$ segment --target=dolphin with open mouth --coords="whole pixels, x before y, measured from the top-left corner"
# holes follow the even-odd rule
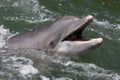
[[[48,26],[44,27],[40,27],[40,28],[35,30],[26,32],[21,34],[16,35],[7,40],[6,48],[7,47],[9,49],[35,49],[46,50],[60,52],[65,53],[69,53],[77,55],[83,54],[93,50],[97,48],[103,41],[103,39],[101,38],[96,38],[88,40],[85,40],[82,35],[83,30],[85,29],[88,24],[92,22],[93,18],[93,16],[89,15],[81,19],[77,17],[71,16],[65,16],[57,20],[52,24]]]

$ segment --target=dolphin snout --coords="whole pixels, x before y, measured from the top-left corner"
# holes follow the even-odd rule
[[[103,43],[103,39],[101,38],[95,38],[97,39],[92,39],[89,41],[93,42],[93,45],[98,47],[100,45]]]
[[[100,45],[103,41],[103,39],[102,38],[98,38],[98,42]]]
[[[86,18],[86,20],[90,20],[94,18],[93,17],[92,15],[88,15]]]

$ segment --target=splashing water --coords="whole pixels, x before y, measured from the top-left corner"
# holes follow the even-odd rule
[[[9,29],[2,28],[5,26],[1,25],[0,28],[0,48],[2,48],[6,43],[6,41],[11,34],[9,31]]]
[[[97,65],[93,63],[77,62],[73,60],[72,61],[70,56],[61,55],[59,54],[51,55],[48,53],[41,51],[33,50],[29,50],[23,51],[25,50],[20,51],[4,50],[0,50],[0,79],[7,80],[12,80],[10,79],[19,80],[120,80],[120,74],[115,72],[111,70],[108,70]],[[1,10],[3,8],[4,10],[0,12],[0,14],[1,18],[7,21],[14,21],[12,22],[20,21],[24,21],[31,24],[36,23],[54,20],[54,18],[60,16],[60,15],[47,9],[47,8],[38,4],[41,3],[37,1],[39,0],[4,0],[0,1],[0,6]],[[114,41],[120,41],[119,34],[120,36],[120,26],[119,24],[111,23],[107,20],[105,20],[99,21],[98,19],[94,19],[94,23],[91,25],[95,25],[87,29],[93,32],[97,33],[103,37],[109,40]],[[16,34],[11,34],[8,29],[3,28],[6,27],[3,23],[0,23],[0,48],[3,47],[6,42],[5,42],[7,39]],[[59,9],[64,12],[65,11],[60,8],[64,6],[65,0],[60,0],[59,6],[61,6]],[[70,4],[72,8],[76,11],[77,11],[76,7],[74,7],[75,5]],[[91,10],[89,12],[88,10],[90,9],[86,9],[90,14]],[[71,12],[69,13],[72,13],[71,9],[69,8]],[[99,13],[96,13],[96,17],[98,14]],[[82,5],[83,4],[84,6],[84,3],[80,4]],[[76,14],[77,12],[73,13]],[[118,19],[117,19],[118,21],[120,20]],[[80,10],[79,8],[78,11]]]
[[[17,75],[17,77],[26,79],[25,78],[29,79],[33,78],[33,75],[39,75],[38,79],[39,78],[43,80],[49,80],[52,78],[47,77],[44,75],[41,74],[45,74],[42,70],[47,66],[48,69],[46,69],[49,73],[49,68],[52,69],[53,72],[55,67],[63,66],[65,68],[58,68],[60,69],[56,72],[66,73],[70,75],[70,74],[75,75],[81,77],[83,76],[90,80],[95,79],[115,80],[119,80],[120,79],[120,75],[117,73],[111,72],[113,71],[105,70],[105,69],[98,66],[94,64],[90,63],[78,63],[70,60],[69,57],[58,55],[52,55],[54,56],[49,55],[44,52],[36,51],[37,50],[19,51],[13,51],[1,50],[0,54],[0,58],[1,62],[0,61],[1,66],[0,66],[2,70],[0,72],[0,76],[3,77],[8,76],[6,77],[15,79],[14,75]],[[12,35],[9,31],[9,29],[5,29],[2,24],[0,27],[0,42],[2,47],[5,43],[5,41],[4,39],[11,35]],[[53,76],[52,79],[53,80],[72,80],[76,77],[70,77],[64,76],[58,77],[51,74]],[[40,65],[35,66],[33,66],[35,62],[39,62]],[[52,64],[57,66],[50,67],[52,66],[48,66]],[[38,67],[42,67],[42,68],[38,68]],[[43,61],[45,62],[40,62]],[[48,74],[47,72],[46,75]],[[51,64],[48,64],[49,63]],[[41,65],[42,64],[42,66]]]
[[[9,12],[7,15],[9,16],[4,16],[4,13],[3,16],[2,16],[4,20],[15,21],[25,21],[29,23],[33,23],[44,22],[48,20],[54,20],[53,15],[53,13],[45,8],[44,6],[40,6],[38,1],[36,0],[9,0],[7,1],[1,1],[0,6],[2,8],[6,7],[6,10],[5,11]],[[14,10],[15,8],[15,12],[14,13],[10,11],[12,9]],[[55,17],[57,15],[58,17],[58,14],[54,14]],[[10,12],[12,14],[9,14]],[[12,15],[13,14],[15,15]]]
[[[62,55],[49,55],[44,52],[40,51],[32,50],[25,50],[21,51],[16,51],[18,52],[12,51],[5,51],[1,53],[0,51],[0,55],[1,62],[0,60],[1,65],[2,66],[0,66],[2,70],[0,72],[0,76],[5,77],[6,75],[9,80],[9,78],[16,79],[15,74],[18,78],[25,79],[31,79],[36,77],[37,79],[48,80],[73,80],[77,77],[83,78],[82,77],[84,76],[86,79],[87,80],[99,79],[104,80],[118,80],[120,79],[120,75],[117,73],[112,72],[114,71],[109,70],[105,70],[105,69],[98,66],[94,64],[90,63],[86,63],[71,61],[67,55],[67,57]],[[49,72],[53,72],[56,71],[57,68],[57,73],[61,73],[65,75],[64,76],[59,74],[49,73]],[[71,76],[67,76],[67,75],[71,75]],[[43,70],[44,68],[45,72]],[[59,76],[59,77],[57,76],[58,74]],[[72,76],[73,74],[75,76]],[[7,76],[6,74],[7,72]],[[10,53],[7,53],[8,52]],[[36,64],[38,65],[35,65]],[[65,73],[67,74],[64,74]],[[11,75],[8,75],[9,74]],[[50,75],[52,76],[49,76]]]

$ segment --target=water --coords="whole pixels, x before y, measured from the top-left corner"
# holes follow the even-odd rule
[[[101,47],[100,47],[94,51],[88,54],[80,56],[67,56],[65,55],[46,52],[34,50],[20,50],[16,51],[12,50],[0,50],[0,79],[3,80],[120,80],[120,62],[119,64],[120,58],[120,8],[120,1],[118,0],[0,0],[0,47],[1,47],[5,44],[5,40],[14,35],[23,32],[27,30],[30,30],[38,27],[41,26],[49,24],[57,18],[58,18],[64,15],[72,15],[80,17],[83,17],[87,15],[93,15],[94,17],[93,23],[84,31],[84,36],[89,37],[102,37],[104,40],[104,42]]]

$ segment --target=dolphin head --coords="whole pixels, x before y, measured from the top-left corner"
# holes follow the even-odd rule
[[[72,20],[65,24],[65,26],[63,28],[62,32],[61,30],[62,33],[59,41],[55,47],[54,50],[58,52],[68,53],[75,54],[75,55],[78,54],[84,54],[93,50],[97,48],[103,41],[103,39],[101,38],[96,38],[88,40],[85,40],[82,35],[83,30],[85,29],[88,24],[89,26],[89,23],[91,23],[93,19],[93,16],[89,15],[81,19],[76,17],[77,18],[69,16],[68,18],[68,16],[64,19],[63,20],[71,19]]]
[[[5,46],[10,49],[34,49],[47,50],[59,52],[68,53],[79,54],[83,54],[87,52],[91,51],[99,46],[103,41],[103,39],[102,38],[98,38],[87,40],[84,39],[82,35],[83,30],[85,29],[87,25],[92,22],[93,18],[91,15],[89,15],[81,19],[77,17],[71,16],[65,16],[57,20],[52,24],[49,26],[38,29],[32,31],[28,31],[28,32],[22,34],[16,35],[7,40],[7,44]]]

